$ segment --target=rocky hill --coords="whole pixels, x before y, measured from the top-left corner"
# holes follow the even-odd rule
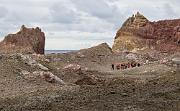
[[[163,20],[155,22],[152,22],[150,21],[141,14],[138,12],[137,14],[132,16],[133,17],[128,18],[122,26],[118,31],[115,38],[113,47],[113,51],[121,51],[125,50],[132,51],[148,49],[153,49],[163,52],[173,52],[180,51],[180,19],[170,20]]]
[[[95,56],[99,56],[110,55],[112,54],[112,50],[108,45],[107,43],[104,43],[100,44],[96,46],[86,49],[83,49],[78,52],[88,56],[93,56],[91,57]]]
[[[15,34],[8,34],[2,42],[0,42],[0,53],[21,53],[30,54],[34,53],[39,54],[44,54],[45,39],[45,35],[41,30],[41,29],[37,27],[37,28],[33,29],[35,28],[27,28],[23,25],[20,30],[20,31]]]

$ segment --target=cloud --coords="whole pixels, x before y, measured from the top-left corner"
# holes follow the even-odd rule
[[[0,18],[3,18],[7,15],[8,11],[5,7],[1,6],[0,7]]]
[[[76,0],[74,3],[74,0],[71,0],[75,5],[78,10],[79,8],[79,10],[87,12],[87,13],[93,15],[91,16],[95,16],[101,18],[108,18],[112,17],[115,10],[116,10],[115,7],[112,7],[107,4],[104,0],[87,0],[89,1],[81,0]]]
[[[74,10],[76,9],[72,9],[74,8],[65,3],[63,5],[61,2],[57,2],[59,3],[56,3],[52,6],[51,6],[49,10],[50,10],[51,18],[52,16],[53,22],[55,22],[65,24],[69,24],[78,22],[80,19],[80,14],[76,11]]]
[[[152,21],[156,21],[162,19],[169,19],[180,18],[180,4],[179,0],[118,0],[0,0],[0,37],[3,37],[9,33],[15,33],[19,29],[22,24],[24,24],[28,27],[35,27],[39,25],[46,34],[47,41],[46,42],[46,49],[73,49],[86,48],[101,42],[107,42],[111,45],[117,30],[120,28],[122,23],[130,16],[138,11],[145,15],[148,19]],[[70,42],[73,44],[68,44]]]
[[[46,49],[64,49],[77,50],[79,49],[91,47],[91,46],[99,44],[103,42],[108,42],[111,47],[113,40],[112,38],[116,35],[115,34],[114,32],[107,31],[106,33],[102,32],[98,32],[82,31],[84,30],[78,31],[71,31],[72,29],[69,30],[58,31],[51,31],[51,33],[46,33],[46,37],[47,36],[49,37],[45,40],[49,42],[46,43]],[[52,45],[54,44],[61,44],[59,45]],[[73,29],[74,30],[78,28]],[[82,28],[84,28],[83,26]]]
[[[117,20],[121,21],[119,20],[123,17],[120,11],[121,10],[118,10],[117,6],[113,5],[109,3],[108,4],[108,0],[85,0],[87,1],[83,0],[75,0],[77,1],[71,0],[73,4],[74,4],[77,9],[78,10],[79,10],[88,14],[94,17],[96,17],[100,19],[108,21],[108,22],[117,23]]]
[[[165,5],[164,3],[163,9],[164,7],[165,16],[167,16],[173,18],[177,16],[177,14],[171,5],[166,3]]]

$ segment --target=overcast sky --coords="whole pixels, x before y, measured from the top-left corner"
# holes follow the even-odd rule
[[[34,27],[38,26],[45,32],[46,36],[46,49],[78,49],[90,47],[106,41],[110,45],[112,45],[114,37],[117,31],[120,27],[123,22],[130,16],[138,11],[152,21],[156,21],[162,19],[169,19],[180,18],[180,0],[0,0],[0,40],[9,33],[13,33],[17,32],[22,24],[26,25],[28,27]]]

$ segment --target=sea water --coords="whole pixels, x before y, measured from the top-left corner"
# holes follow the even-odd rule
[[[45,54],[55,54],[62,53],[75,52],[77,50],[45,50]]]

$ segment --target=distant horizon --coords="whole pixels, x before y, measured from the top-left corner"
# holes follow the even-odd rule
[[[64,53],[73,52],[79,51],[77,50],[45,50],[45,54],[60,53]]]
[[[61,50],[64,51],[71,51],[71,50]],[[50,50],[44,50],[47,51],[52,51]],[[73,51],[75,50],[72,50],[72,52]]]
[[[78,49],[72,49],[74,48],[70,49],[71,48],[67,49],[68,48],[62,49],[58,49],[54,48],[50,49],[47,49],[45,45],[45,50],[48,50],[46,51],[51,50],[63,50],[61,51],[66,50],[64,51],[69,50],[75,51],[78,50],[85,49],[93,47],[103,43],[106,43],[110,46],[108,47],[112,47],[112,45],[113,43],[110,44],[106,42],[101,42],[94,44],[90,46],[83,47]]]
[[[76,50],[44,50],[47,51],[78,51]]]

